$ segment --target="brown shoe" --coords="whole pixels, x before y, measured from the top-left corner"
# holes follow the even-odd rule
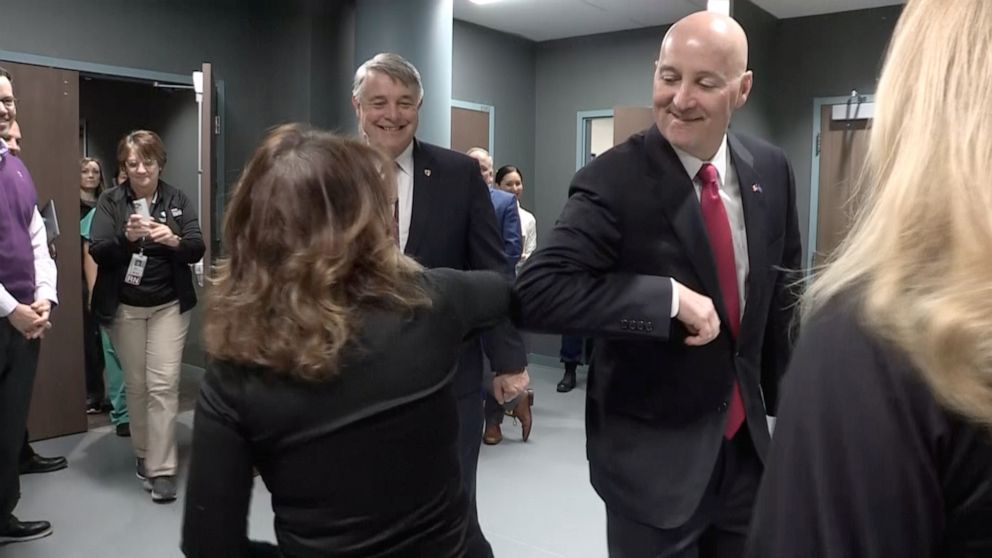
[[[499,423],[495,422],[491,422],[486,424],[486,425],[483,437],[483,442],[487,445],[494,445],[499,444],[502,440],[502,435]]]
[[[525,443],[529,438],[533,422],[531,410],[534,400],[534,395],[533,390],[528,389],[526,397],[519,397],[516,405],[512,411],[506,414],[512,416],[515,420],[519,420],[522,428],[522,438]]]

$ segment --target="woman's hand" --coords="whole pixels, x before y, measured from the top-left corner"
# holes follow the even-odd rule
[[[155,222],[150,222],[148,226],[148,237],[154,242],[173,248],[178,248],[180,241],[180,237],[174,234],[172,230],[166,225]]]
[[[131,214],[125,226],[125,234],[127,239],[131,242],[135,242],[144,237],[149,235],[149,227],[151,223],[139,215],[135,214]]]

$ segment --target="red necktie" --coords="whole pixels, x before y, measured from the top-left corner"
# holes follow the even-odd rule
[[[702,215],[715,261],[719,285],[723,301],[727,312],[728,326],[735,340],[739,332],[740,310],[734,248],[729,219],[720,196],[717,170],[711,163],[704,163],[697,174],[701,187],[700,203]],[[738,382],[735,378],[727,412],[728,416],[723,437],[731,440],[745,421],[745,410]]]

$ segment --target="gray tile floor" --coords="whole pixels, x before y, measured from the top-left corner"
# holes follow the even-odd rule
[[[530,369],[535,396],[535,425],[529,442],[521,444],[519,428],[508,418],[504,425],[504,443],[482,449],[478,482],[479,518],[498,558],[598,558],[606,556],[604,508],[588,482],[583,423],[584,375],[580,373],[580,387],[567,395],[555,392],[561,369],[532,365]],[[182,556],[178,549],[182,510],[182,485],[178,502],[166,505],[153,504],[135,477],[129,440],[115,436],[110,426],[99,426],[87,433],[35,443],[36,450],[43,455],[67,455],[71,467],[52,474],[22,476],[22,501],[15,512],[23,519],[48,519],[54,524],[54,535],[38,541],[0,547],[2,558],[86,558],[99,556],[156,558]],[[250,537],[274,541],[270,496],[261,482],[256,481],[249,521]],[[182,481],[190,444],[192,411],[181,412],[178,429]]]

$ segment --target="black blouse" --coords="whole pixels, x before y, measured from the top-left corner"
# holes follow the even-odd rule
[[[839,558],[992,557],[992,431],[944,410],[904,353],[862,328],[852,302],[839,302],[818,314],[803,331],[788,373],[769,460],[756,505],[748,556],[752,558]]]
[[[464,339],[508,316],[511,295],[510,284],[492,272],[424,271],[424,280],[434,306],[407,317],[375,309],[363,313],[358,349],[349,350],[338,378],[315,384],[273,377],[264,370],[227,363],[213,363],[204,378],[196,413],[192,461],[186,499],[182,549],[188,556],[205,557],[260,555],[261,545],[248,543],[246,518],[252,486],[252,465],[257,467],[272,496],[276,532],[281,556],[371,557],[375,556],[474,557],[484,555],[478,523],[468,515],[468,500],[461,484],[457,448],[458,414],[451,383]]]

